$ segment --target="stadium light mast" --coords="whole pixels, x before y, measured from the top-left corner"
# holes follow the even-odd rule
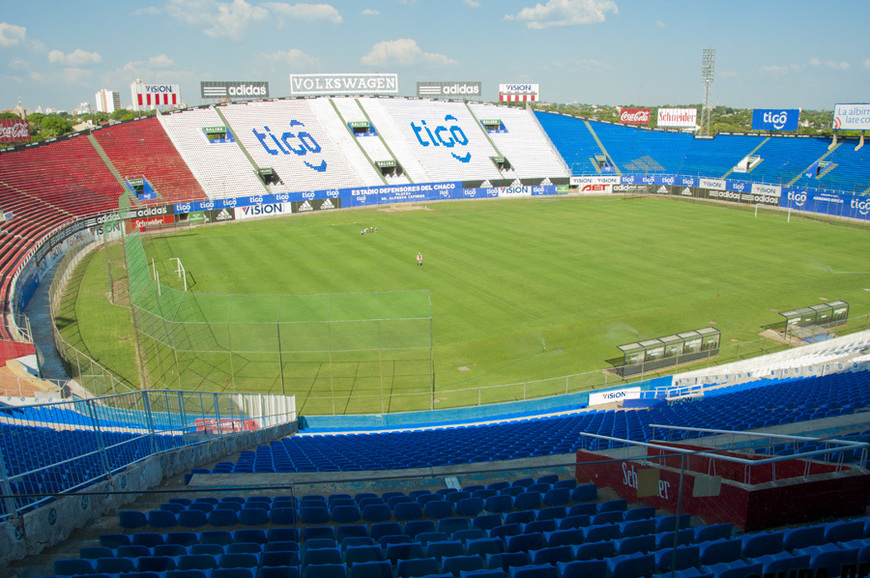
[[[703,135],[710,136],[710,93],[712,81],[714,80],[715,66],[715,57],[716,49],[702,49],[701,79],[704,83],[705,89],[704,99],[701,116],[700,128]]]

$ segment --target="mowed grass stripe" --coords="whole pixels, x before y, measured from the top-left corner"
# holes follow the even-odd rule
[[[436,389],[508,383],[599,369],[619,353],[615,346],[645,335],[651,337],[705,326],[712,321],[723,331],[723,344],[754,339],[764,326],[780,319],[770,308],[782,310],[820,302],[820,298],[849,300],[853,316],[866,314],[870,272],[870,246],[866,229],[802,219],[777,212],[759,212],[656,198],[630,199],[603,197],[432,203],[423,210],[351,210],[201,228],[147,243],[148,253],[160,248],[161,280],[178,285],[169,258],[179,256],[195,280],[194,292],[269,294],[430,289],[434,322]],[[241,307],[233,315],[270,318],[275,312],[246,312]],[[361,236],[362,225],[378,227],[378,233]],[[414,264],[417,250],[424,252],[424,267]],[[300,395],[309,387],[298,382]]]

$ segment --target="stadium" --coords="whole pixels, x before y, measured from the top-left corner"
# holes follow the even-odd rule
[[[785,136],[772,132],[702,137],[669,127],[652,130],[541,111],[529,106],[440,99],[324,96],[237,102],[183,109],[0,152],[2,357],[6,365],[2,444],[2,560],[14,575],[161,578],[477,577],[863,575],[870,566],[870,478],[867,468],[870,338],[866,292],[870,171],[863,140]],[[543,328],[581,305],[559,295],[579,293],[576,276],[618,302],[605,321],[644,325],[583,342]],[[579,253],[578,222],[596,239],[619,224],[627,245],[599,277],[548,246]],[[746,281],[726,308],[714,309],[680,288],[709,283],[711,263]],[[88,323],[110,324],[108,309],[128,318],[130,337],[110,338],[119,349],[113,362],[88,335]],[[51,353],[37,333],[33,304],[42,292],[50,315],[48,343],[57,350],[66,379],[46,380]],[[500,297],[492,307],[449,293],[459,284]],[[259,261],[258,246],[297,248],[276,266]],[[701,255],[690,263],[683,252],[662,260],[653,246],[691,245]],[[576,316],[588,327],[604,305],[596,303]],[[481,336],[451,341],[470,320]],[[457,388],[458,371],[489,376]],[[89,295],[101,301],[97,319],[81,304]],[[660,109],[668,119],[696,118],[681,109]],[[537,320],[520,329],[511,309]],[[87,269],[102,276],[89,286]]]

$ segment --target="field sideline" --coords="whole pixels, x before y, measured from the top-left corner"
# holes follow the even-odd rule
[[[180,257],[189,275],[188,282],[192,292],[297,294],[428,289],[431,293],[434,334],[435,391],[522,382],[601,369],[620,354],[617,344],[713,325],[722,331],[722,345],[756,340],[764,327],[783,319],[774,312],[836,299],[850,302],[852,318],[870,313],[870,229],[800,218],[776,211],[760,211],[659,198],[546,198],[432,203],[425,206],[349,210],[197,228],[146,240],[146,252],[155,259],[163,283],[181,287],[170,258]],[[135,382],[135,370],[119,349],[131,350],[123,335],[124,317],[104,299],[105,290],[87,290],[105,285],[105,258],[98,253],[88,263],[74,309],[80,323],[71,325],[94,358]],[[377,227],[379,232],[360,236],[363,226]],[[423,267],[416,266],[417,251],[423,254]],[[307,391],[296,392],[302,407]],[[107,323],[119,328],[105,332]]]

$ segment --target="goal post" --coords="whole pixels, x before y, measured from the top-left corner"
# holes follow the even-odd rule
[[[151,276],[141,234],[134,232],[127,236],[125,249],[136,338],[146,385],[152,388],[179,388],[188,390],[256,392],[289,394],[305,391],[307,402],[299,409],[308,413],[384,413],[397,410],[430,409],[434,406],[433,340],[431,305],[429,290],[382,292],[294,295],[213,294],[185,291],[158,284]],[[179,277],[187,278],[181,258],[173,257]]]

